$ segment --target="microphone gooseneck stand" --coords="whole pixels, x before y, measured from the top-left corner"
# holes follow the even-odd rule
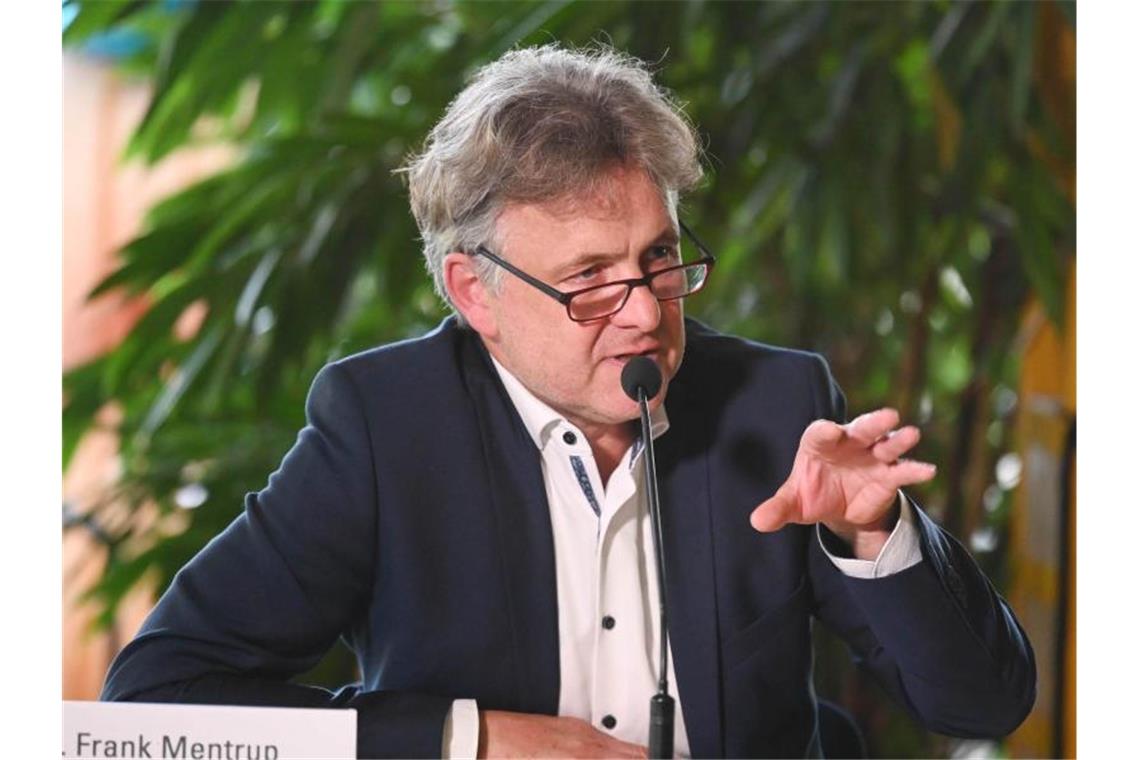
[[[643,355],[630,360],[623,369],[621,377],[622,386],[627,395],[639,403],[644,454],[648,499],[658,583],[660,660],[659,665],[658,692],[651,698],[648,754],[650,759],[673,758],[674,722],[675,703],[668,691],[668,668],[666,585],[660,510],[653,442],[648,401],[659,393],[662,383],[661,373],[655,362]]]

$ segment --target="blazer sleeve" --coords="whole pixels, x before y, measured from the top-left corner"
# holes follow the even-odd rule
[[[923,561],[898,573],[872,580],[846,576],[835,567],[814,539],[809,546],[809,570],[816,602],[816,615],[850,645],[861,665],[867,667],[879,683],[929,730],[964,737],[998,737],[1011,733],[1027,716],[1036,698],[1036,670],[1032,646],[1006,601],[999,595],[963,545],[933,522],[912,499]],[[843,423],[846,416],[844,397],[821,359],[824,416]]]
[[[358,711],[358,757],[440,757],[444,721],[452,699],[435,695],[385,691],[363,691],[357,684],[333,691],[288,682],[315,665],[332,644],[365,615],[376,568],[377,509],[371,439],[358,393],[346,369],[331,363],[316,376],[306,402],[307,423],[264,489],[247,496],[243,513],[179,571],[134,639],[114,658],[101,695],[102,700],[308,707],[353,708]]]

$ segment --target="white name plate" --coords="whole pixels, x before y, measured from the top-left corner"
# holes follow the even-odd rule
[[[165,758],[177,760],[256,760],[351,759],[356,757],[356,711],[351,709],[317,709],[65,701],[63,717],[63,758]]]

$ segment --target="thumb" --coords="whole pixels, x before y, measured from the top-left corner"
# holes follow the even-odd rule
[[[785,484],[770,498],[754,509],[750,517],[750,522],[753,528],[760,532],[770,532],[778,530],[788,523],[793,521],[799,512],[798,501],[792,488]]]

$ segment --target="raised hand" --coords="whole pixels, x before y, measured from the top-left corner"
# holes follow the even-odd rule
[[[898,514],[897,489],[930,480],[937,470],[933,464],[899,458],[917,444],[920,438],[919,430],[913,426],[899,427],[899,414],[895,409],[883,408],[860,416],[845,425],[818,419],[805,430],[789,477],[776,493],[752,512],[750,522],[760,532],[775,531],[789,523],[811,524],[820,523],[850,544],[857,559],[874,559],[893,528]]]

